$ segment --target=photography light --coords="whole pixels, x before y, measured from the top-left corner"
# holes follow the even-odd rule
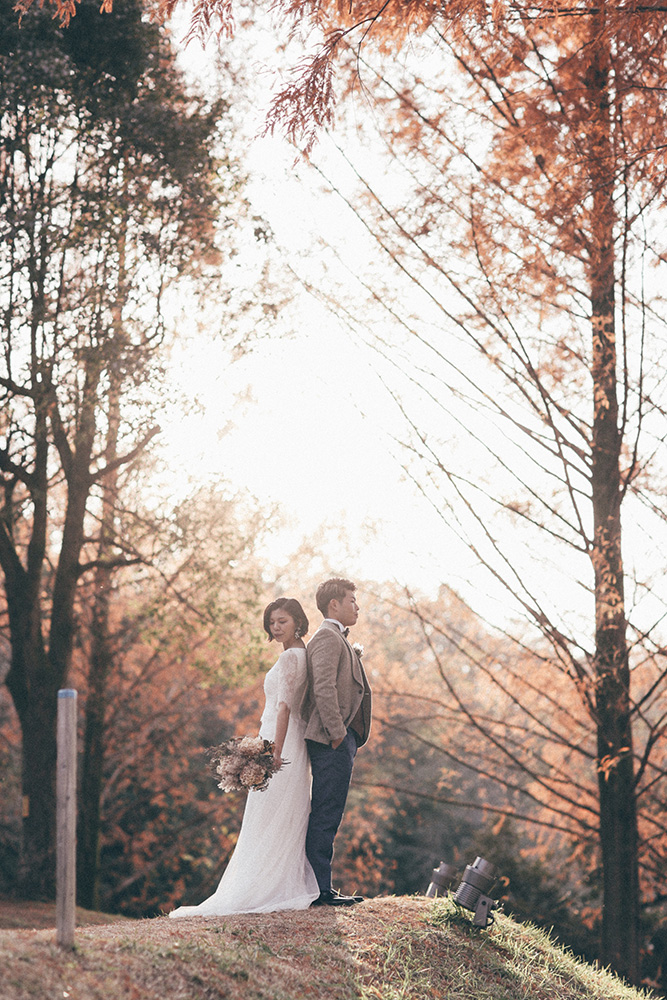
[[[463,878],[454,896],[454,902],[474,912],[473,925],[484,928],[493,923],[494,917],[491,911],[498,908],[498,902],[485,894],[490,890],[495,880],[495,867],[484,859],[478,856],[472,865],[466,866]]]
[[[436,897],[444,894],[456,878],[456,867],[442,861],[437,869],[433,869],[431,881],[425,893],[426,897]]]

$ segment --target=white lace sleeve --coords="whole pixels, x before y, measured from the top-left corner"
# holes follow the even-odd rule
[[[276,704],[283,702],[293,711],[299,707],[304,691],[307,679],[305,650],[298,649],[288,649],[281,656],[280,670]]]

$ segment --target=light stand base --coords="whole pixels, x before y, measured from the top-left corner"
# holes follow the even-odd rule
[[[480,894],[475,910],[473,921],[473,925],[478,927],[485,928],[491,923],[493,923],[495,919],[491,911],[497,908],[498,904],[496,900]]]

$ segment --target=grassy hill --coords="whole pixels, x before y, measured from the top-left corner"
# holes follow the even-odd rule
[[[78,928],[74,951],[58,949],[51,929],[0,929],[0,977],[2,1000],[44,1000],[299,1000],[581,1000],[640,1000],[648,995],[626,986],[607,973],[580,962],[553,945],[545,934],[500,915],[488,930],[473,929],[467,914],[459,912],[449,900],[429,900],[423,897],[389,897],[370,900],[349,909],[320,908],[301,912],[176,920],[162,918],[86,925]]]

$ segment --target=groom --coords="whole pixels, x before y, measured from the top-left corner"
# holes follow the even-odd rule
[[[301,707],[302,715],[307,724],[305,735],[312,771],[312,802],[306,841],[306,853],[320,887],[320,896],[310,905],[350,905],[363,900],[362,896],[344,896],[331,888],[331,866],[334,839],[343,814],[356,751],[368,738],[371,721],[371,692],[360,658],[347,639],[349,629],[356,624],[359,612],[355,596],[356,586],[349,580],[335,577],[321,584],[316,592],[316,604],[325,619],[307,646],[308,685]]]

